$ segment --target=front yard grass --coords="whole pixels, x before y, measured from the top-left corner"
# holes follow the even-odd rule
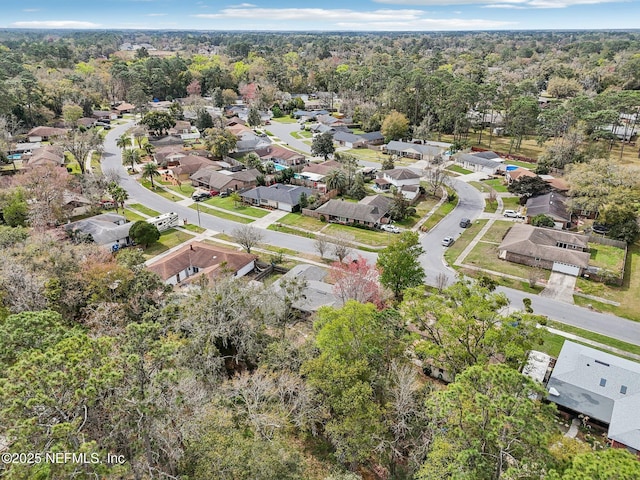
[[[443,218],[454,210],[456,206],[458,201],[457,195],[453,202],[445,201],[425,222],[420,228],[424,231],[428,231],[440,222]]]
[[[493,224],[485,234],[480,241],[486,242],[501,243],[508,230],[513,226],[513,222],[498,220],[493,223]]]
[[[452,265],[455,261],[476,236],[484,226],[488,220],[485,219],[481,220],[477,220],[461,234],[451,246],[446,249],[444,257],[448,264]]]
[[[533,267],[530,267],[510,262],[498,258],[498,245],[493,243],[487,243],[481,240],[469,254],[464,261],[464,263],[470,265],[486,270],[490,270],[501,273],[527,279]],[[544,280],[548,279],[549,271],[545,270],[541,270]]]
[[[583,293],[619,302],[620,306],[611,305],[584,298],[578,296],[574,296],[575,303],[584,306],[591,305],[598,310],[608,312],[636,321],[640,321],[640,245],[637,243],[629,246],[623,283],[622,287],[607,285],[597,282],[593,282],[579,277],[577,281],[577,286]]]
[[[209,208],[203,205],[203,207],[199,209],[201,213],[204,213],[239,223],[247,224],[255,221],[252,218],[242,217],[228,213],[224,211]],[[191,205],[188,207],[194,210],[198,210],[198,204],[195,203]]]
[[[586,339],[607,345],[611,347],[619,349],[623,351],[635,354],[640,355],[640,346],[632,344],[616,339],[600,334],[572,326],[549,320],[548,322],[548,326],[564,332],[570,333]]]
[[[172,185],[168,186],[169,189],[175,192],[184,196],[189,197],[194,193],[196,189],[189,183],[191,182],[183,182],[180,186],[176,185]]]
[[[138,211],[139,212],[149,216],[152,217],[160,215],[160,213],[144,205],[137,203],[133,204],[129,204],[129,207]]]
[[[197,225],[189,223],[188,223],[184,225],[183,224],[182,228],[196,233],[202,233],[206,231],[206,229]]]
[[[330,236],[338,232],[349,235],[353,238],[354,241],[363,244],[373,247],[381,247],[389,245],[394,239],[394,234],[378,230],[369,230],[361,228],[338,224],[331,224],[322,232]]]
[[[144,250],[143,254],[146,259],[152,258],[172,248],[193,238],[193,236],[185,232],[173,229],[170,229],[161,233],[159,240]]]
[[[505,193],[508,192],[507,188],[503,183],[503,179],[501,178],[497,178],[489,180],[482,182],[487,185],[488,185],[492,188],[497,192],[501,193]]]
[[[289,116],[282,116],[284,117],[272,118],[271,121],[273,122],[285,124],[290,124],[299,122],[298,121],[298,120]]]
[[[519,197],[504,197],[503,195],[502,200],[504,207],[504,209],[508,209],[517,210],[521,207]]]
[[[446,171],[447,170],[464,175],[472,173],[472,171],[465,169],[458,165],[453,165],[446,167]]]
[[[292,226],[300,228],[314,232],[317,232],[327,225],[327,224],[315,218],[308,216],[303,215],[299,213],[289,213],[280,219],[278,222],[280,224]]]
[[[491,189],[491,188],[484,183],[485,182],[476,181],[472,181],[467,183],[483,193],[489,193]]]
[[[270,210],[259,208],[249,206],[245,204],[240,204],[236,206],[235,202],[229,197],[222,198],[217,196],[204,201],[203,203],[237,213],[250,216],[254,218],[261,218],[269,214]]]
[[[423,200],[418,203],[414,208],[416,208],[416,214],[406,218],[401,221],[396,222],[397,225],[406,228],[411,228],[433,208],[437,204],[440,199],[432,196],[428,196]]]
[[[134,222],[142,220],[146,220],[144,219],[146,218],[129,209],[125,209],[124,214],[125,218],[129,221]]]
[[[315,234],[310,232],[298,230],[285,225],[279,223],[275,223],[266,228],[269,230],[276,231],[278,232],[295,235],[308,238],[315,238],[316,236]]]

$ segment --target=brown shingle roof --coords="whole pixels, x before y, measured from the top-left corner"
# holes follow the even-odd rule
[[[156,273],[165,281],[191,266],[200,268],[200,273],[189,277],[189,281],[202,274],[212,277],[224,274],[225,270],[234,274],[254,260],[255,256],[241,252],[219,248],[206,243],[194,241],[148,266],[150,270]]]

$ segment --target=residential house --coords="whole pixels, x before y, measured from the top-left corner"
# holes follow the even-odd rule
[[[112,213],[104,213],[99,215],[91,217],[67,224],[64,227],[68,234],[88,236],[98,245],[110,246],[112,250],[116,250],[131,243],[129,235],[129,230],[133,224],[126,219],[123,215]]]
[[[198,278],[203,276],[211,280],[224,276],[242,277],[251,272],[255,266],[255,256],[241,252],[225,249],[202,242],[194,241],[187,244],[170,254],[152,262],[147,265],[148,269],[158,274],[166,284],[183,286],[191,283]]]
[[[547,400],[570,412],[588,417],[588,421],[595,421],[608,427],[607,435],[613,447],[625,448],[640,458],[640,372],[640,364],[593,348],[565,340],[547,385]]]
[[[460,153],[454,156],[456,164],[459,164],[462,168],[476,172],[481,172],[489,175],[493,175],[503,168],[503,162],[493,159],[485,158],[484,152],[478,152],[476,153]]]
[[[118,114],[117,113],[112,111],[94,110],[92,113],[92,118],[95,118],[97,121],[109,123],[112,120],[114,120],[118,118]]]
[[[292,113],[292,117],[298,118],[304,121],[315,121],[317,118],[317,116],[326,116],[331,114],[326,110],[297,110]]]
[[[391,141],[383,147],[383,152],[389,155],[396,155],[399,157],[404,157],[419,160],[433,161],[436,157],[440,156],[447,150],[441,146],[426,144],[411,143],[399,141]]]
[[[290,150],[278,145],[271,145],[267,147],[259,150],[255,152],[261,159],[264,162],[270,161],[277,165],[280,165],[286,167],[292,167],[302,165],[306,165],[308,162],[305,156],[297,152]]]
[[[276,295],[283,295],[282,283],[286,281],[297,280],[303,283],[302,296],[297,300],[293,302],[292,307],[306,314],[311,314],[316,312],[322,307],[328,307],[341,308],[343,304],[342,300],[334,292],[333,285],[325,282],[326,278],[328,274],[328,270],[324,268],[306,264],[298,264],[283,276],[273,283],[272,288]]]
[[[134,111],[136,107],[132,103],[123,102],[121,103],[115,107],[115,111],[118,112],[119,116],[121,116],[124,114],[130,113]]]
[[[397,168],[389,170],[385,170],[378,172],[377,177],[374,181],[375,189],[383,191],[387,191],[393,186],[402,193],[405,198],[409,200],[414,200],[420,193],[420,175],[409,168]]]
[[[202,187],[208,190],[218,192],[243,190],[257,186],[257,177],[261,175],[257,169],[252,169],[235,172],[222,170],[218,171],[218,165],[202,168],[190,176],[193,186],[198,187]]]
[[[304,181],[305,185],[324,192],[326,191],[326,185],[324,181],[325,177],[332,171],[338,169],[342,169],[344,165],[334,160],[330,160],[320,163],[310,163],[304,167],[300,173],[296,174],[296,179]]]
[[[65,161],[64,150],[60,147],[52,145],[46,145],[34,150],[32,154],[26,159],[26,168],[47,164],[61,167],[65,165]]]
[[[32,154],[34,151],[42,146],[40,142],[25,142],[21,143],[17,143],[9,146],[7,153],[10,155],[15,154],[19,154],[23,155]]]
[[[353,120],[345,118],[338,118],[334,116],[330,115],[316,115],[316,120],[322,124],[333,128],[342,126],[345,127],[351,124]]]
[[[555,192],[545,194],[529,198],[526,204],[526,212],[527,222],[530,223],[532,218],[542,214],[551,217],[559,228],[568,228],[571,224],[571,215],[566,206],[567,198],[562,194]]]
[[[155,161],[158,165],[163,167],[170,166],[174,166],[179,164],[178,160],[188,155],[188,153],[183,150],[182,143],[179,145],[175,145],[161,146],[156,148],[153,154]]]
[[[181,181],[188,180],[190,176],[199,170],[206,167],[215,166],[217,163],[205,157],[195,155],[187,155],[176,158],[175,161],[176,165],[167,168],[174,178]]]
[[[267,187],[265,186],[259,186],[253,189],[240,193],[243,201],[255,206],[277,209],[289,212],[298,211],[300,208],[300,196],[304,193],[307,197],[313,194],[313,190],[304,186],[286,185],[276,183]]]
[[[33,143],[34,142],[48,141],[52,139],[65,136],[69,130],[64,128],[57,128],[51,127],[39,126],[32,129],[27,133],[28,141]]]
[[[87,197],[79,193],[68,190],[63,191],[63,208],[67,211],[69,216],[72,217],[83,215],[90,211],[92,203]]]
[[[95,126],[98,120],[94,118],[86,117],[82,117],[76,121],[76,124],[85,128],[91,128]]]
[[[333,136],[333,140],[339,144],[340,146],[345,147],[352,149],[365,147],[366,145],[365,139],[360,136],[351,133],[340,131],[336,131]]]
[[[364,140],[365,145],[372,145],[370,146],[382,145],[384,142],[384,137],[380,131],[365,133],[357,135]]]
[[[388,223],[387,216],[392,203],[391,199],[382,195],[367,196],[358,203],[349,202],[342,200],[333,199],[329,201],[313,211],[313,215],[317,217],[324,216],[328,222],[347,224],[356,224],[374,227],[382,223]]]
[[[243,154],[259,150],[263,150],[267,148],[271,145],[271,141],[267,135],[263,134],[258,135],[251,130],[237,135],[238,139],[235,150],[239,154]]]
[[[530,225],[516,223],[508,231],[498,248],[499,258],[512,262],[546,269],[576,276],[581,275],[589,265],[590,256],[588,244],[588,236],[546,228],[534,227]]]
[[[513,181],[518,181],[522,178],[527,177],[536,177],[537,174],[526,168],[519,167],[513,170],[506,170],[505,174],[505,178],[508,184],[515,182]]]

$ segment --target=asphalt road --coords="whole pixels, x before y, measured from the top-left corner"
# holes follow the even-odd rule
[[[640,346],[640,323],[608,314],[603,314],[584,308],[500,286],[498,291],[503,292],[514,307],[521,307],[523,297],[531,298],[534,311],[556,321],[588,330]],[[456,272],[445,264],[443,257],[444,248],[440,243],[445,236],[459,237],[464,229],[459,226],[460,218],[465,217],[475,220],[484,209],[483,197],[475,188],[461,181],[454,180],[452,185],[459,197],[457,208],[428,233],[421,234],[420,241],[426,253],[419,258],[426,272],[426,283],[436,286],[439,273],[446,276],[447,284],[453,283],[457,277]],[[175,203],[149,191],[128,175],[122,164],[120,149],[116,147],[115,140],[129,128],[131,124],[116,126],[108,134],[105,140],[102,167],[103,171],[116,170],[120,176],[122,185],[127,191],[134,202],[141,203],[159,212],[176,212],[191,223],[198,224],[198,216],[195,210]],[[265,243],[305,253],[317,254],[313,240],[263,229]],[[308,145],[290,136],[290,132],[299,130],[298,124],[282,124],[274,123],[267,128],[286,143],[302,151],[310,152]],[[200,212],[200,226],[216,231],[230,234],[239,224]],[[370,252],[357,251],[364,257],[374,262],[378,255]],[[374,163],[362,162],[366,166],[379,166]]]

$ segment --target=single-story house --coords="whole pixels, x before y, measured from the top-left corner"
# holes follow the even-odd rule
[[[308,196],[313,195],[313,190],[304,186],[286,185],[276,183],[267,187],[265,186],[259,186],[253,189],[240,193],[243,201],[255,206],[270,208],[291,212],[299,210],[299,200],[302,193]]]
[[[215,162],[205,157],[194,155],[188,155],[177,158],[176,161],[177,165],[172,166],[168,168],[174,178],[182,181],[184,180],[188,180],[191,175],[203,168],[211,166],[215,166]]]
[[[305,110],[296,110],[291,114],[296,118],[300,118],[306,120],[315,120],[319,116],[329,115],[331,113],[326,110],[313,110],[309,111]]]
[[[351,133],[340,131],[336,131],[333,136],[333,140],[341,146],[354,149],[355,148],[361,148],[366,146],[365,140],[360,136]]]
[[[305,165],[307,163],[307,158],[303,155],[297,152],[285,148],[278,145],[271,145],[263,149],[257,150],[256,152],[263,162],[271,161],[276,164],[290,167],[300,165]]]
[[[177,120],[174,126],[167,132],[171,135],[178,135],[191,133],[192,127],[190,121],[181,120]]]
[[[538,175],[531,170],[519,167],[511,171],[507,170],[505,173],[505,178],[508,184],[515,182],[513,181],[518,181],[522,178],[527,177],[535,177]]]
[[[387,223],[385,218],[390,209],[392,203],[391,199],[382,195],[375,195],[366,197],[357,203],[334,199],[330,200],[315,210],[314,213],[317,216],[324,216],[330,222],[346,224],[358,224],[373,227],[382,223]]]
[[[640,372],[640,364],[614,355],[566,340],[559,355],[547,384],[548,400],[569,411],[586,416],[602,424],[608,425],[608,437],[613,447],[624,448],[640,457]]]
[[[155,162],[160,166],[167,166],[178,165],[177,159],[188,155],[189,153],[183,149],[182,144],[178,145],[172,145],[157,147],[154,152],[153,155]]]
[[[374,146],[377,145],[382,145],[384,142],[384,137],[380,131],[372,132],[357,135],[363,139],[365,144]]]
[[[442,155],[446,150],[446,148],[427,144],[421,144],[398,141],[391,141],[383,147],[383,151],[387,154],[410,158],[417,160],[424,160],[431,161],[436,157]]]
[[[545,194],[529,198],[526,204],[526,212],[527,222],[530,222],[532,218],[538,215],[543,214],[552,218],[559,228],[565,228],[571,225],[571,215],[567,210],[565,205],[567,198],[562,194],[555,192]]]
[[[27,168],[42,165],[49,164],[57,166],[64,166],[65,160],[64,152],[62,148],[54,145],[45,145],[33,151],[26,161]]]
[[[9,154],[30,154],[37,149],[41,147],[41,142],[24,142],[22,143],[17,143],[10,146],[7,152]]]
[[[180,136],[170,135],[163,136],[150,136],[148,139],[149,143],[151,144],[156,148],[168,146],[180,146],[184,145],[184,140]]]
[[[92,117],[98,120],[99,121],[106,122],[104,121],[109,122],[118,118],[118,114],[116,112],[110,111],[94,110],[92,113]]]
[[[198,187],[202,187],[208,190],[219,192],[231,190],[241,190],[257,186],[257,177],[261,175],[257,169],[252,169],[235,172],[222,170],[218,171],[218,166],[212,167],[206,167],[199,170],[190,176],[193,186]]]
[[[76,124],[83,127],[88,128],[94,127],[96,125],[97,119],[88,117],[82,117],[76,121]]]
[[[50,141],[50,139],[65,136],[69,130],[64,128],[58,128],[42,126],[32,128],[27,134],[28,140],[30,142]]]
[[[115,107],[115,109],[120,115],[134,111],[136,107],[132,103],[123,102],[121,103]]]
[[[69,212],[69,216],[72,217],[82,215],[86,213],[91,209],[92,203],[87,197],[79,193],[68,190],[63,191],[63,207]]]
[[[463,168],[476,172],[481,172],[490,175],[494,175],[499,170],[503,169],[503,162],[486,158],[476,153],[462,153],[454,156],[456,162]],[[486,152],[478,152],[481,154]]]
[[[276,295],[281,295],[282,289],[281,285],[283,281],[289,281],[294,279],[298,279],[306,285],[302,292],[302,298],[292,303],[294,308],[306,314],[314,313],[323,306],[338,308],[342,308],[343,304],[342,300],[334,293],[333,285],[325,282],[328,270],[324,268],[306,264],[298,264],[283,276],[273,283],[272,288]]]
[[[235,150],[238,154],[242,154],[259,150],[265,149],[271,145],[271,141],[268,136],[264,134],[260,135],[255,134],[252,130],[238,135],[238,139]]]
[[[200,276],[204,276],[210,279],[228,275],[240,278],[252,271],[255,266],[255,256],[247,253],[225,249],[202,242],[192,241],[170,254],[148,264],[148,269],[158,274],[167,285],[182,285],[190,283]]]
[[[113,249],[128,245],[132,242],[129,236],[129,231],[133,223],[127,221],[124,216],[114,213],[105,213],[84,219],[64,225],[64,229],[71,235],[78,234],[90,236],[95,244],[109,246]]]
[[[581,275],[588,266],[590,258],[588,243],[589,236],[545,228],[535,227],[529,225],[516,223],[508,231],[498,248],[499,258],[512,262],[546,269],[577,276]]]

